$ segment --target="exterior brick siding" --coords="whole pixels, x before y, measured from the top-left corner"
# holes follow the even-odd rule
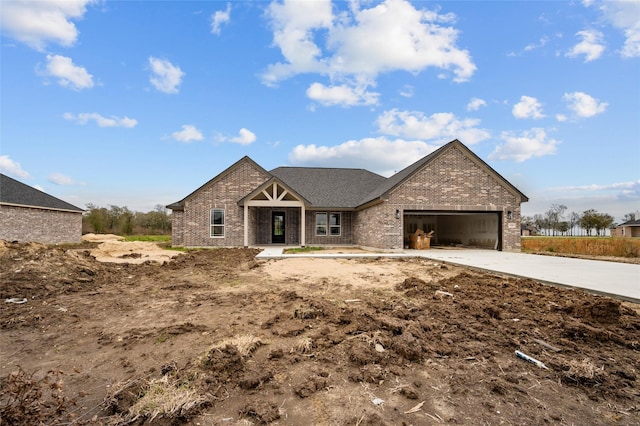
[[[245,160],[237,164],[198,190],[185,200],[183,213],[173,218],[172,229],[173,245],[180,245],[190,247],[206,247],[210,246],[227,247],[244,245],[244,209],[237,205],[237,202],[271,177],[260,169],[256,168],[251,161]],[[225,236],[221,238],[210,237],[210,211],[215,208],[225,210]],[[250,242],[256,239],[255,235],[250,234]],[[250,229],[254,227],[255,222],[250,222]]]
[[[308,210],[306,213],[306,244],[309,245],[325,246],[340,245],[348,245],[353,244],[352,229],[352,212],[348,211],[336,212],[338,211],[328,211],[324,210],[320,211],[316,211]],[[327,235],[325,236],[316,236],[316,212],[338,213],[341,213],[341,236],[335,236]]]
[[[390,193],[388,199],[383,203],[357,213],[354,223],[354,242],[359,245],[385,249],[403,249],[403,228],[402,219],[396,219],[395,214],[397,209],[403,217],[405,210],[420,211],[476,211],[498,212],[502,218],[502,250],[520,251],[520,196],[495,177],[486,166],[473,160],[455,146],[443,153]],[[512,212],[511,219],[506,218],[508,210]]]
[[[354,244],[366,247],[390,250],[400,250],[404,248],[406,238],[404,226],[405,211],[416,215],[422,212],[445,212],[492,213],[493,230],[499,227],[498,233],[503,237],[496,244],[495,231],[493,237],[482,235],[480,231],[468,238],[480,238],[483,245],[495,244],[503,250],[520,251],[520,214],[521,194],[502,179],[484,163],[465,150],[464,146],[452,145],[430,160],[397,187],[387,193],[379,203],[357,211],[341,211],[341,236],[316,236],[315,221],[316,211],[333,212],[329,210],[306,210],[305,232],[307,245],[333,245]],[[185,199],[184,210],[173,210],[173,244],[191,247],[222,246],[244,246],[244,208],[237,205],[238,201],[272,177],[248,158],[237,163]],[[285,224],[286,245],[300,245],[301,209],[296,207],[249,207],[249,213],[248,245],[271,244],[271,212],[284,211],[286,215]],[[210,237],[210,211],[214,208],[225,209],[225,238]],[[469,221],[464,224],[475,229],[476,225]]]
[[[250,225],[251,228],[257,228],[257,245],[272,244],[272,212],[285,212],[285,245],[300,245],[300,232],[301,208],[289,208],[276,207],[272,208],[250,208],[250,210],[256,210],[258,215],[257,226]]]
[[[45,209],[0,205],[0,239],[9,241],[32,242],[37,242],[48,244],[79,243],[82,237],[82,213]]]

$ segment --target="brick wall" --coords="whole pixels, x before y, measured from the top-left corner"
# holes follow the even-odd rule
[[[346,245],[353,244],[352,227],[352,222],[353,212],[345,211],[339,212],[341,215],[341,236],[335,236],[328,235],[324,236],[316,236],[316,211],[307,210],[306,213],[306,245],[319,245],[317,246]],[[324,211],[322,212],[333,213],[330,211]],[[329,233],[329,229],[327,227],[327,233]]]
[[[257,210],[257,226],[252,226],[252,228],[257,228],[257,236],[256,245],[266,245],[272,243],[272,212],[285,212],[285,245],[300,245],[300,233],[301,209],[296,207],[274,207],[272,208],[252,208],[249,210]]]
[[[354,216],[353,227],[353,238],[354,244],[364,247],[376,248],[392,250],[398,250],[403,248],[402,244],[403,238],[402,219],[396,219],[395,214],[396,207],[387,202],[385,202],[364,210],[356,212]]]
[[[174,210],[171,215],[172,233],[172,246],[184,246],[184,211]]]
[[[250,161],[246,159],[237,163],[200,189],[185,201],[183,217],[172,224],[174,239],[178,241],[182,231],[182,244],[173,242],[174,245],[181,245],[188,247],[198,247],[217,246],[221,247],[244,246],[244,212],[243,207],[238,206],[237,202],[269,178],[268,174],[258,168]],[[215,208],[225,209],[225,236],[221,238],[214,238],[210,236],[210,211]],[[255,235],[250,232],[250,242],[255,239]],[[255,215],[250,214],[249,220],[255,220]],[[250,230],[255,226],[250,222]]]
[[[388,199],[383,203],[357,213],[354,230],[354,242],[359,245],[387,249],[401,249],[403,245],[402,219],[396,219],[395,213],[398,209],[402,216],[405,210],[418,210],[488,211],[501,213],[502,219],[502,250],[520,251],[520,196],[509,189],[484,166],[453,145],[389,194]],[[512,212],[511,220],[507,218],[508,210]]]
[[[81,242],[82,232],[82,212],[70,212],[42,209],[0,205],[0,239],[9,241],[32,242],[38,242],[48,244],[77,243]]]

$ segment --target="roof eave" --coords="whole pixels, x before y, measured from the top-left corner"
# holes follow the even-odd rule
[[[50,207],[34,205],[30,205],[13,203],[4,202],[0,202],[0,205],[15,207],[28,208],[46,210],[58,211],[65,212],[82,214],[87,210],[77,208],[77,210],[71,209],[67,209]]]

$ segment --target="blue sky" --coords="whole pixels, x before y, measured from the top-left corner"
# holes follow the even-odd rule
[[[529,197],[522,214],[544,213],[554,203],[566,204],[569,212],[593,208],[621,220],[624,214],[640,210],[640,1],[449,1],[435,2],[398,0],[333,2],[327,1],[31,1],[1,0],[0,171],[80,207],[118,205],[145,212],[181,199],[246,154],[268,170],[281,165],[364,168],[388,176],[456,137]]]

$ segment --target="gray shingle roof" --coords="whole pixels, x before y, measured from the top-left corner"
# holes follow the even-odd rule
[[[370,171],[362,169],[328,168],[298,167],[279,167],[268,172],[279,179],[297,193],[306,199],[314,206],[328,208],[354,208],[360,205],[363,198],[387,179]]]
[[[2,174],[0,174],[0,203],[29,207],[36,207],[57,210],[61,210],[83,212],[84,210],[66,202]]]
[[[388,193],[451,147],[457,146],[475,158],[505,184],[520,195],[523,201],[528,201],[527,197],[472,152],[458,140],[454,140],[388,178],[363,169],[303,167],[278,167],[266,173],[279,180],[294,191],[313,207],[324,208],[331,208],[354,209],[383,198]],[[181,201],[168,205],[167,208],[178,210],[182,209],[187,198],[200,190],[200,188]],[[243,157],[239,162],[233,165],[212,180],[222,177],[227,171],[232,169],[241,161],[247,160],[264,170],[248,157]]]

